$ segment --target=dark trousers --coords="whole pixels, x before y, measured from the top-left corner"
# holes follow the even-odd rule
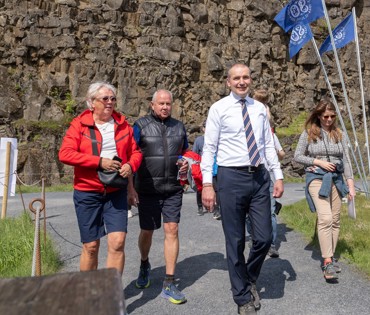
[[[225,167],[218,167],[218,199],[220,204],[222,219],[222,223],[225,237],[228,268],[234,301],[239,305],[243,305],[247,303],[251,300],[251,282],[256,282],[265,258],[271,244],[272,233],[269,186],[270,184],[270,177],[268,171],[263,167],[259,170],[253,173],[249,173],[247,169],[240,169]],[[253,242],[253,247],[251,248],[247,262],[244,255],[245,243],[245,220],[248,212],[251,222],[251,231]]]
[[[202,192],[200,191],[196,191],[196,196],[197,204],[198,208],[202,208],[203,207],[202,202]]]

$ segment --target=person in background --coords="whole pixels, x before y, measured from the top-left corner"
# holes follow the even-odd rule
[[[138,171],[135,175],[135,188],[132,175],[129,179],[129,203],[138,206],[140,227],[141,228],[138,243],[141,256],[140,270],[135,286],[142,289],[147,288],[151,285],[150,274],[151,266],[149,260],[149,256],[154,230],[160,229],[163,217],[164,241],[164,254],[166,269],[161,296],[176,304],[186,303],[186,297],[177,287],[174,282],[175,278],[175,269],[179,251],[179,225],[183,194],[183,188],[177,178],[178,172],[187,172],[188,164],[186,160],[179,170],[177,164],[178,156],[184,154],[188,148],[188,142],[185,127],[181,122],[171,117],[171,112],[173,100],[172,94],[169,90],[160,89],[154,93],[151,103],[151,113],[137,120],[133,126],[135,139],[140,148],[143,155],[143,161]]]
[[[192,151],[202,156],[204,141],[204,135],[201,135],[196,138],[194,142]],[[196,198],[198,209],[197,213],[200,217],[204,214],[202,200],[202,192],[197,190],[196,194]],[[213,167],[213,183],[215,191],[217,192],[217,184],[216,186],[217,180],[217,171],[218,167],[216,161],[216,155]],[[218,203],[216,203],[214,209],[213,214],[213,218],[217,220],[221,220],[221,215]],[[205,132],[206,120],[202,123],[202,130],[203,134]]]
[[[340,226],[340,217],[341,201],[348,193],[348,199],[351,200],[355,197],[355,190],[352,167],[348,153],[348,147],[346,138],[336,124],[336,113],[334,105],[328,98],[323,98],[316,106],[307,119],[305,125],[305,129],[301,135],[294,156],[295,161],[304,165],[306,174],[306,197],[311,211],[317,213],[317,226],[320,248],[323,261],[322,266],[323,275],[326,280],[330,281],[338,278],[338,274],[340,267],[334,257],[339,236]]]
[[[252,81],[250,69],[245,64],[235,64],[229,69],[226,82],[231,91],[229,95],[214,103],[210,108],[207,120],[201,166],[203,177],[202,201],[207,211],[212,211],[216,202],[216,197],[212,182],[212,171],[214,160],[214,155],[217,154],[218,173],[217,178],[218,199],[221,211],[223,229],[225,237],[227,261],[233,299],[238,307],[238,313],[242,315],[255,314],[260,305],[256,283],[266,256],[271,244],[272,233],[271,220],[271,203],[269,190],[270,182],[270,175],[264,164],[268,163],[269,170],[274,171],[275,179],[273,196],[277,198],[283,194],[283,176],[275,149],[265,106],[261,103],[248,97]],[[253,243],[247,262],[244,255],[245,243],[245,220],[247,213],[250,218]]]
[[[274,173],[270,171],[270,176],[271,180],[270,185],[271,207],[272,232],[272,242],[268,254],[270,257],[275,258],[279,257],[279,253],[276,247],[277,233],[277,224],[276,209],[277,205],[281,208],[281,204],[277,202],[277,201],[273,196],[274,177]],[[274,125],[271,118],[271,115],[268,104],[269,100],[268,90],[264,89],[258,89],[254,91],[253,96],[254,99],[264,104],[266,108],[269,121],[270,121],[270,125]],[[274,128],[270,128],[273,136],[274,146],[280,162],[285,156],[285,153],[275,132]],[[249,219],[247,216],[247,220]]]
[[[138,213],[133,210],[132,205],[128,204],[128,218],[131,218],[137,215]]]
[[[59,158],[62,163],[74,166],[74,190],[73,197],[81,238],[83,244],[80,262],[80,271],[97,270],[100,239],[107,234],[108,242],[108,252],[106,264],[106,268],[116,268],[122,275],[125,259],[125,254],[124,250],[127,231],[127,188],[117,188],[105,187],[99,180],[97,169],[112,171],[117,169],[122,177],[128,177],[139,168],[142,158],[141,154],[137,147],[133,134],[133,130],[123,115],[115,111],[116,101],[116,88],[107,82],[96,82],[89,86],[86,98],[88,109],[73,120],[63,139],[59,154]],[[92,140],[90,136],[91,128],[95,131],[99,155],[93,155]],[[115,155],[123,161],[114,160]]]

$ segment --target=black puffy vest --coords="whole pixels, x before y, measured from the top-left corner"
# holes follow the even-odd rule
[[[160,194],[173,193],[182,190],[182,187],[177,179],[178,168],[176,164],[178,157],[182,153],[186,135],[186,131],[182,122],[170,117],[163,121],[152,115],[148,115],[137,120],[135,123],[140,129],[140,141],[139,146],[143,154],[143,159],[135,178],[135,187],[138,193],[147,194],[162,193]]]

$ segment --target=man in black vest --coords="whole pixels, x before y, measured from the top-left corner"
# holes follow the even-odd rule
[[[186,303],[185,295],[174,285],[174,277],[176,264],[179,250],[178,226],[180,219],[180,212],[182,205],[183,188],[177,178],[178,172],[177,159],[188,149],[188,143],[184,125],[179,121],[171,117],[171,110],[173,99],[171,91],[161,89],[154,93],[151,104],[151,113],[137,120],[134,124],[134,133],[135,139],[143,154],[143,160],[140,167],[135,176],[135,188],[130,180],[129,189],[129,204],[138,205],[140,226],[141,230],[138,243],[141,256],[141,263],[139,275],[135,286],[139,288],[148,288],[150,284],[150,274],[151,266],[149,262],[149,256],[152,240],[153,232],[161,227],[161,218],[162,216],[165,236],[164,243],[164,253],[166,265],[166,273],[161,296],[176,304]],[[185,163],[179,171],[187,171],[187,163]]]

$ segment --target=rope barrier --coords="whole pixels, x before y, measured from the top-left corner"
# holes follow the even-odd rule
[[[48,173],[24,173],[23,175],[24,177],[29,176],[36,176],[45,177],[45,175],[59,176],[64,175],[62,176],[69,175],[73,175],[73,171],[69,171],[71,172],[66,172]],[[40,183],[41,180],[40,180],[35,183],[31,184],[27,184],[23,183],[21,179],[19,177],[19,173],[16,172],[18,171],[15,171],[11,173],[10,172],[9,176],[16,175],[17,179],[23,184],[21,185],[30,186]],[[0,180],[5,179],[5,176],[0,176]],[[5,184],[0,181],[0,182],[3,186]]]
[[[25,184],[19,177],[17,173],[16,174],[17,180],[23,185],[27,187],[31,187],[36,185],[40,183],[42,180],[39,180],[32,184]]]

